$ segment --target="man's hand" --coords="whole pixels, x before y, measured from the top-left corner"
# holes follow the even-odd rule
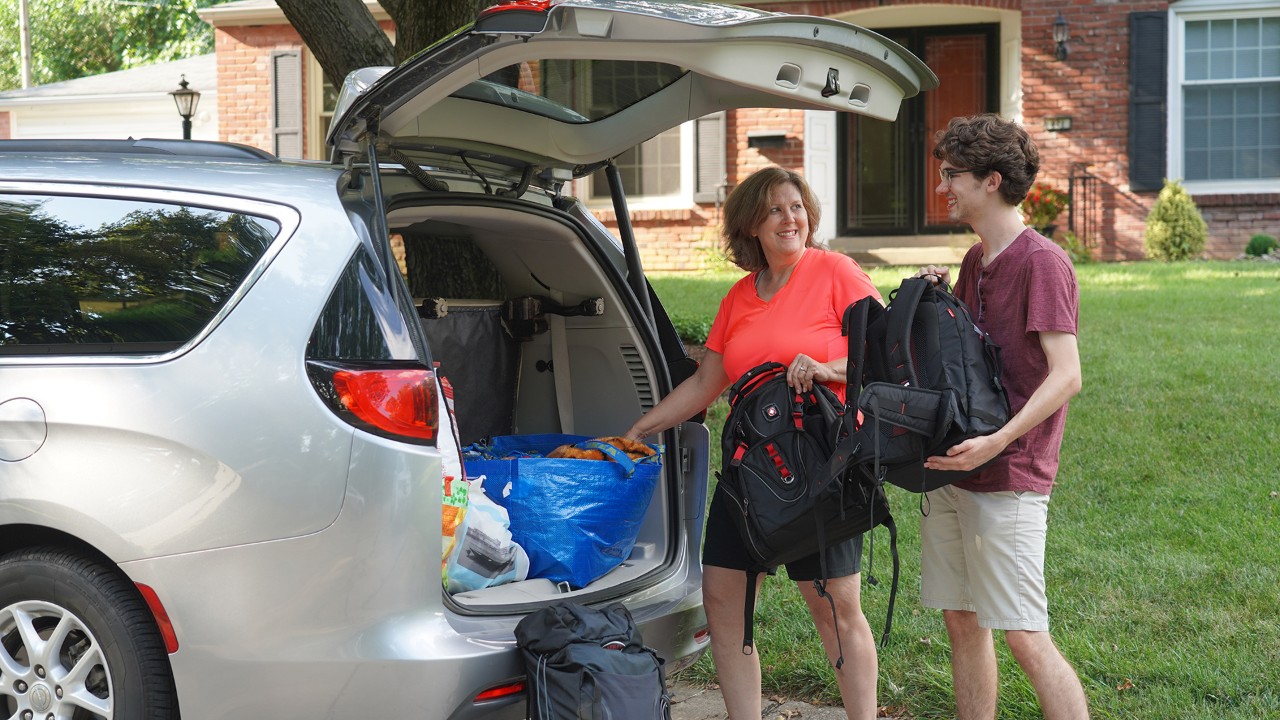
[[[923,278],[930,279],[935,286],[941,282],[950,286],[949,275],[949,268],[945,266],[939,266],[929,265],[921,268],[915,276],[917,278]]]
[[[1008,444],[993,434],[968,439],[950,448],[945,456],[932,456],[926,459],[924,467],[932,470],[955,471],[964,471],[973,470],[999,455]]]

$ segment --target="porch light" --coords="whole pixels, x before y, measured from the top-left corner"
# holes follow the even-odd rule
[[[182,118],[183,139],[191,139],[192,124],[191,119],[194,115],[201,94],[197,91],[190,89],[184,75],[182,74],[178,89],[174,90],[169,93],[173,98],[179,114]]]
[[[1065,61],[1068,56],[1067,42],[1069,34],[1069,29],[1068,24],[1060,10],[1052,26],[1052,32],[1053,38],[1056,44],[1055,53],[1056,60],[1061,61]]]

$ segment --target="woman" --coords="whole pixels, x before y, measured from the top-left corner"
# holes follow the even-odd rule
[[[848,341],[840,334],[844,308],[867,295],[880,297],[870,279],[851,258],[816,247],[813,236],[821,211],[802,176],[773,166],[753,174],[734,189],[725,202],[723,234],[731,261],[750,273],[735,284],[722,301],[707,340],[707,353],[697,371],[632,426],[626,437],[640,439],[660,433],[705,409],[739,376],[765,361],[786,363],[788,384],[806,391],[816,382],[827,384],[843,398]],[[758,653],[745,654],[742,647],[746,576],[752,561],[729,514],[728,501],[715,494],[708,516],[703,552],[703,597],[711,634],[711,647],[730,719],[753,720],[761,716],[761,677]],[[835,673],[849,718],[873,718],[876,713],[877,661],[873,635],[860,607],[861,537],[827,549],[828,592],[835,600],[836,614],[812,586],[820,567],[818,554],[787,564],[788,575],[799,586],[833,666],[842,646],[845,662]]]

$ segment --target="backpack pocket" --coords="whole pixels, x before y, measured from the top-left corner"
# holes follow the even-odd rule
[[[656,664],[647,675],[633,675],[602,672],[591,672],[586,676],[587,684],[582,691],[591,693],[592,720],[666,720],[669,716],[669,699],[663,689],[663,681]]]

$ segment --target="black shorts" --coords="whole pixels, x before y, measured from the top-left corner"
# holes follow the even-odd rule
[[[713,497],[707,520],[702,555],[702,564],[737,570],[748,570],[753,561],[745,546],[731,513],[732,504],[717,491]],[[863,535],[851,539],[825,549],[828,578],[846,577],[860,572],[863,543]],[[819,553],[814,554],[786,564],[787,573],[792,581],[810,581],[820,577],[821,571]],[[769,571],[770,576],[776,573],[776,567]]]

